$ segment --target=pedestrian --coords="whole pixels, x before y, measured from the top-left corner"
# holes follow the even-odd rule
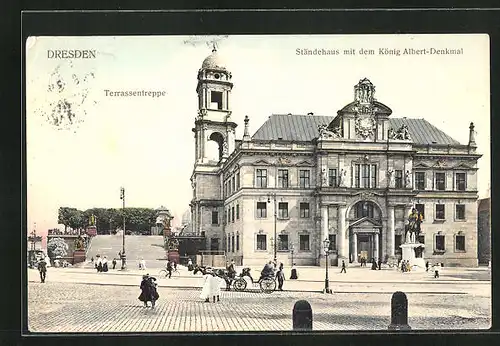
[[[104,272],[108,272],[108,261],[106,256],[105,255],[102,261],[102,271]]]
[[[276,277],[278,281],[278,290],[283,291],[283,285],[285,278],[285,276],[283,270],[283,263],[280,263],[279,269],[276,274]]]
[[[204,299],[204,302],[210,302],[210,298],[213,298],[213,302],[220,301],[220,281],[214,273],[206,273],[204,276],[204,284],[201,291],[200,298]]]
[[[291,280],[298,279],[298,273],[296,267],[295,268],[296,264],[294,263],[293,262],[291,270],[291,274],[290,278]]]
[[[116,258],[113,258],[112,263],[113,267],[111,268],[114,270],[116,266],[117,263]]]
[[[227,269],[229,278],[232,279],[234,279],[236,275],[236,272],[234,264],[234,260],[231,260]]]
[[[188,266],[188,271],[193,271],[194,267],[193,266],[192,260],[190,259],[188,259],[187,268]]]
[[[406,272],[406,262],[407,261],[403,260],[401,262],[401,270],[403,273]]]
[[[372,268],[372,270],[376,270],[377,268],[377,264],[374,258],[372,258],[371,262],[372,264],[371,270]]]
[[[439,275],[440,267],[439,263],[436,263],[434,266],[434,278],[439,278]]]
[[[428,272],[429,268],[429,261],[426,261],[425,265],[426,269],[426,272]]]
[[[173,270],[176,271],[177,271],[177,264],[175,260],[171,261],[173,262]]]
[[[38,263],[38,269],[40,276],[41,283],[45,283],[47,268],[47,263],[44,258],[41,258],[39,262]]]
[[[346,261],[342,260],[342,266],[340,274],[341,273],[346,273],[346,269],[345,262]]]
[[[91,259],[91,263],[94,264],[94,258],[92,255]]]
[[[97,272],[102,272],[103,268],[102,261],[101,257],[99,256],[97,260]]]
[[[166,270],[168,273],[168,277],[171,278],[173,268],[172,266],[172,262],[167,260],[166,266]]]
[[[158,295],[157,290],[156,278],[148,276],[150,275],[146,273],[142,278],[141,284],[140,285],[141,293],[138,299],[144,302],[144,307],[148,307],[147,302],[151,302],[153,309],[156,301],[159,297],[159,293]]]
[[[378,261],[378,270],[381,270],[381,263],[382,263],[380,258]]]

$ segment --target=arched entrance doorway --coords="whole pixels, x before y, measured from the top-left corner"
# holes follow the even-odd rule
[[[382,212],[376,203],[367,200],[357,201],[350,210],[349,215],[349,258],[351,262],[360,262],[362,258],[368,262],[375,258],[377,262],[381,255],[380,246],[381,242],[382,218]]]

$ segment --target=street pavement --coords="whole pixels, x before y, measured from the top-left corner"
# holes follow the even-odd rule
[[[488,329],[491,322],[491,284],[489,271],[485,268],[443,268],[440,279],[435,279],[427,272],[402,273],[392,269],[373,271],[368,268],[350,267],[347,274],[340,274],[338,268],[331,268],[329,283],[335,294],[323,294],[325,269],[316,267],[299,267],[299,280],[286,280],[283,292],[276,291],[270,294],[260,293],[256,286],[244,292],[222,291],[221,303],[204,303],[199,297],[203,280],[201,276],[194,276],[184,268],[180,267],[181,277],[159,280],[159,289],[160,298],[155,309],[144,308],[138,299],[140,278],[146,272],[132,269],[125,271],[116,270],[105,273],[98,273],[94,270],[85,268],[49,268],[46,284],[40,283],[37,270],[28,270],[28,309],[29,329],[33,332],[99,332],[182,331],[249,331],[292,330],[292,307],[297,300],[305,299],[311,304],[313,311],[313,330],[386,330],[390,322],[390,304],[392,293],[399,290],[407,293],[409,323],[412,329],[424,330],[473,329]],[[259,269],[255,268],[253,277],[258,278]],[[148,274],[157,275],[153,269]],[[290,271],[284,271],[288,279]]]

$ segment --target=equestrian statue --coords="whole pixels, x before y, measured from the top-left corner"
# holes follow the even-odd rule
[[[405,237],[406,243],[415,243],[418,238],[420,233],[421,233],[421,224],[423,219],[423,215],[420,213],[414,208],[412,208],[412,210],[408,218],[408,224],[405,225]]]

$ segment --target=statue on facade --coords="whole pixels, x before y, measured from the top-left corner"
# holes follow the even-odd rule
[[[388,170],[387,174],[389,187],[393,187],[395,186],[394,181],[394,170]]]
[[[398,139],[396,138],[397,134],[394,130],[395,129],[391,128],[388,131],[388,139]]]
[[[405,174],[405,183],[407,188],[411,188],[411,173],[407,170]]]
[[[339,176],[339,186],[341,187],[345,187],[345,183],[346,171],[343,169],[341,169]]]
[[[228,146],[227,141],[224,141],[223,144],[222,149],[222,153],[225,155],[229,154],[228,153]]]
[[[325,139],[340,138],[340,127],[336,127],[332,130],[328,129],[328,125],[320,124],[322,125],[318,125],[319,138],[321,139]]]
[[[326,168],[323,168],[322,171],[322,184],[323,186],[327,186],[328,184],[328,174]]]

